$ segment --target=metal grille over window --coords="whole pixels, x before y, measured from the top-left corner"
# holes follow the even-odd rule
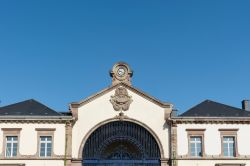
[[[52,148],[52,137],[50,136],[41,136],[40,139],[40,157],[50,157],[52,153],[51,154]]]
[[[6,139],[6,151],[5,153],[6,157],[13,157],[17,156],[18,139],[18,137],[16,136],[7,136]]]
[[[153,136],[144,128],[136,124],[131,122],[121,121],[116,121],[104,125],[100,127],[92,133],[86,142],[83,151],[83,166],[109,166],[113,165],[132,166],[160,166],[160,151],[157,143]]]

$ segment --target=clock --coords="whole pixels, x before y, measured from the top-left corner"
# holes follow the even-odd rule
[[[126,72],[124,68],[123,67],[119,67],[117,71],[117,75],[120,77],[123,77],[124,76]]]

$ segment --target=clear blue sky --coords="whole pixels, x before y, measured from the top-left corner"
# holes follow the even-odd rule
[[[43,0],[39,1],[1,0],[0,5],[0,98],[2,106],[28,99],[33,98],[58,111],[67,111],[69,102],[82,100],[110,85],[111,81],[108,72],[116,61],[124,61],[130,64],[134,72],[133,85],[163,101],[171,102],[182,112],[204,100],[209,99],[237,107],[241,106],[241,99],[250,99],[250,0],[244,0],[187,0],[178,1],[164,0],[111,0],[59,1]]]

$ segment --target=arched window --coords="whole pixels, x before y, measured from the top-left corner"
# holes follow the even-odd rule
[[[106,124],[98,128],[90,135],[85,144],[83,150],[83,162],[84,166],[113,166],[117,165],[122,166],[145,166],[160,166],[160,152],[159,147],[156,141],[152,135],[146,129],[139,125],[131,122],[125,121],[114,121]]]

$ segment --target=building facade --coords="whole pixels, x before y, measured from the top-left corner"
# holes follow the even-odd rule
[[[131,81],[133,73],[128,64],[120,62],[115,64],[110,73],[112,80],[112,84],[105,89],[81,101],[71,103],[69,112],[63,113],[59,113],[32,99],[11,105],[0,107],[0,166],[104,166],[113,166],[117,165],[126,166],[219,166],[250,166],[250,136],[247,131],[250,131],[250,113],[247,101],[243,103],[244,109],[235,108],[219,103],[208,100],[201,103],[180,115],[176,117],[172,104],[159,101],[155,98],[132,86]]]

